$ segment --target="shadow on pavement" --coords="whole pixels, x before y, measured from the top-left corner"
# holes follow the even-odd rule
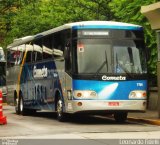
[[[129,124],[135,125],[139,124],[135,122],[131,122],[127,121],[123,123],[117,123],[111,116],[93,115],[80,114],[76,114],[74,115],[68,115],[66,119],[63,123],[68,123],[77,124],[81,125],[79,124],[92,125],[106,125],[104,124],[109,125],[131,125]],[[41,119],[45,118],[50,120],[54,120],[58,122],[56,113],[52,112],[36,112],[36,113],[28,115],[27,116],[38,118],[43,118]],[[13,113],[13,114],[17,115],[14,113]]]

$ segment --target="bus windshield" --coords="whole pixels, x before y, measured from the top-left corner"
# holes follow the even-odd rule
[[[118,40],[114,41],[113,49],[114,53],[114,72],[117,73],[136,73],[140,74],[145,73],[147,72],[146,68],[146,62],[145,55],[144,46],[142,41],[126,40]]]
[[[112,72],[111,63],[111,42],[110,40],[100,39],[80,39],[77,44],[77,48],[78,68],[78,73],[110,73]]]
[[[87,39],[79,39],[77,42],[77,53],[78,73],[81,74],[104,74],[111,73],[120,74],[118,73],[125,74],[129,73],[140,74],[145,73],[147,72],[146,68],[146,61],[145,57],[144,44],[142,40],[129,40],[121,39],[123,40],[109,39],[105,39],[101,38],[95,39],[89,39],[85,38]]]

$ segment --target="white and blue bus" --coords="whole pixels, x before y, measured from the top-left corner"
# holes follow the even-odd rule
[[[85,21],[83,22],[79,22],[71,23],[40,33],[36,35],[18,39],[8,46],[7,64],[8,92],[9,96],[15,103],[17,114],[24,114],[38,110],[51,110],[57,113],[57,117],[60,121],[64,120],[67,114],[82,113],[92,113],[96,114],[101,113],[113,113],[116,121],[126,121],[128,112],[136,111],[137,112],[144,112],[146,108],[147,96],[147,51],[144,42],[143,28],[141,26],[119,22],[103,21]]]

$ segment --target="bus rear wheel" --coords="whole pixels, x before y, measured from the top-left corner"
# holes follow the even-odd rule
[[[24,107],[24,103],[22,95],[19,100],[19,104],[20,112],[21,115],[26,115],[27,113],[27,111]]]
[[[115,113],[114,114],[114,118],[117,123],[124,123],[127,119],[128,112],[117,112]]]
[[[15,100],[15,110],[17,115],[21,114],[20,113],[20,105],[19,100],[16,95]]]
[[[24,115],[25,113],[24,108],[24,104],[22,96],[19,96],[19,98],[16,98],[15,103],[15,108],[16,114],[20,115]]]
[[[66,115],[63,111],[64,109],[64,105],[62,100],[59,96],[56,104],[56,105],[57,119],[62,122],[66,120]]]
[[[24,116],[27,115],[34,115],[35,114],[37,110],[33,109],[24,108],[24,101],[22,95],[19,100],[19,111],[20,113],[19,114]]]

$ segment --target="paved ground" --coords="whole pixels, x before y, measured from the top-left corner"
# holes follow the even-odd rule
[[[41,112],[37,113],[33,116],[20,116],[16,115],[14,111],[14,107],[10,106],[4,106],[4,113],[7,117],[8,123],[7,125],[1,125],[0,128],[0,138],[23,138],[21,139],[28,138],[34,138],[40,139],[44,138],[57,139],[63,138],[64,139],[110,139],[120,138],[118,139],[127,138],[143,138],[160,139],[160,126],[152,125],[140,122],[136,122],[130,120],[123,124],[117,124],[113,119],[102,116],[104,117],[99,116],[81,117],[74,119],[73,119],[68,122],[59,122],[56,120],[56,116],[54,113],[50,112]],[[134,116],[133,114],[130,116]]]

